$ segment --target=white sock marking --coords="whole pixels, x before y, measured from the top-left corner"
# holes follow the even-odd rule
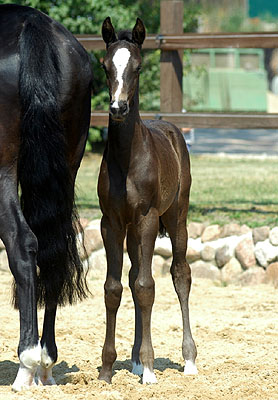
[[[198,374],[198,371],[196,365],[192,361],[188,360],[186,360],[184,370],[184,375],[194,375]]]
[[[130,53],[128,49],[126,48],[119,48],[115,53],[112,60],[115,66],[117,73],[117,74],[116,78],[118,82],[118,86],[116,91],[115,94],[115,99],[113,105],[112,103],[112,107],[117,108],[119,108],[118,101],[119,103],[119,97],[121,93],[123,86],[123,75],[129,59],[130,57]]]
[[[20,360],[23,365],[27,368],[31,369],[38,366],[41,362],[41,352],[42,350],[39,342],[38,345],[32,348],[27,349],[23,351],[20,355]]]
[[[41,347],[39,342],[38,345],[32,348],[27,349],[23,351],[20,355],[20,366],[15,380],[12,386],[12,389],[17,392],[34,385],[36,385],[35,379],[35,375],[38,367],[41,361]]]
[[[152,384],[157,383],[157,380],[155,374],[148,369],[150,368],[144,367],[143,374],[143,378],[142,380],[143,384]]]
[[[49,355],[47,350],[46,345],[42,348],[41,357],[41,364],[38,369],[38,375],[39,383],[43,385],[55,385],[56,383],[53,377],[52,376],[52,370],[54,363],[52,359]]]

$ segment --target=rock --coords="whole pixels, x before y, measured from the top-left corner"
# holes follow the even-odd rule
[[[191,263],[200,259],[201,257],[200,251],[193,249],[195,248],[189,247],[187,249],[186,258],[188,263]]]
[[[172,256],[172,247],[171,243],[170,238],[166,237],[159,238],[159,236],[156,240],[155,245],[154,254],[157,254],[165,258],[168,258]]]
[[[206,245],[201,252],[201,258],[205,261],[213,261],[215,258],[215,249],[212,247],[208,245]]]
[[[83,230],[88,226],[89,222],[89,220],[85,218],[80,218],[79,221],[81,226]]]
[[[241,225],[234,223],[230,223],[232,224],[227,224],[223,226],[221,230],[220,237],[222,238],[230,236],[238,236],[242,235]]]
[[[154,255],[152,261],[152,269],[154,277],[163,275],[163,266],[165,262],[165,259],[159,255]]]
[[[202,237],[202,242],[206,242],[211,241],[218,239],[220,235],[221,229],[219,225],[215,224],[216,225],[211,225],[205,228],[202,234],[201,239]]]
[[[5,246],[1,239],[0,240],[0,251],[5,249]]]
[[[253,241],[255,245],[257,242],[266,240],[269,236],[269,234],[270,230],[268,226],[261,226],[263,227],[258,227],[253,229],[252,231]]]
[[[219,268],[223,267],[226,263],[228,263],[231,258],[232,258],[232,254],[228,245],[224,245],[224,246],[216,250],[215,255],[215,257],[216,263]]]
[[[201,236],[205,228],[204,224],[195,222],[190,222],[187,227],[188,233],[189,238],[191,238],[195,239]]]
[[[107,265],[105,249],[103,248],[99,250],[94,252],[93,252],[89,258],[90,274],[99,276],[99,275],[104,276],[106,275]]]
[[[251,232],[251,228],[250,228],[245,224],[243,224],[240,229],[241,233],[241,235],[244,235],[250,232]]]
[[[273,230],[272,228],[269,234],[269,239],[271,244],[275,246],[278,246],[278,227],[274,227]]]
[[[192,274],[192,278],[200,278],[209,279],[215,281],[220,280],[221,276],[219,269],[211,263],[207,263],[203,261],[200,260],[195,262],[190,265]]]
[[[266,240],[262,242],[258,242],[255,246],[254,254],[259,264],[264,267],[267,267],[268,264],[275,260],[278,256],[278,246],[274,246],[270,243],[269,239],[266,239]]]
[[[274,284],[275,287],[278,287],[278,262],[274,262],[276,263],[272,263],[267,267],[266,271],[266,275],[265,279],[266,283],[270,283]]]
[[[9,267],[7,254],[5,250],[1,250],[3,251],[0,251],[0,270],[5,271],[9,270]]]
[[[238,259],[243,268],[250,268],[256,265],[256,260],[254,254],[254,246],[253,242],[251,238],[245,238],[236,246],[235,251],[236,258]]]
[[[82,245],[82,241],[78,241],[78,247],[81,259],[84,260],[87,256],[89,257],[93,251],[99,250],[103,247],[103,243],[101,235],[99,230],[95,229],[86,229],[84,232],[84,244],[87,254],[85,253]],[[79,234],[80,240],[82,240],[80,235]]]
[[[265,282],[266,273],[264,269],[260,267],[254,267],[250,268],[242,273],[241,277],[239,279],[239,283],[244,286],[251,286],[260,284]]]
[[[101,219],[95,219],[91,221],[90,221],[86,228],[89,229],[96,229],[100,230],[101,223]]]
[[[235,283],[238,279],[242,272],[242,269],[240,264],[238,260],[234,257],[232,257],[223,267],[221,270],[221,278],[222,282],[229,283]]]
[[[163,276],[166,275],[170,274],[170,270],[172,262],[172,257],[165,260],[164,259],[164,263],[162,267],[162,274]]]

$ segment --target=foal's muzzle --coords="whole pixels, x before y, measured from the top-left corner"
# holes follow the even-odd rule
[[[127,101],[119,100],[121,101],[117,102],[114,101],[110,103],[110,114],[112,118],[112,119],[121,121],[124,120],[127,115],[129,111],[129,106]]]

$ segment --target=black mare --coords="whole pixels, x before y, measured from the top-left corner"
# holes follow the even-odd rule
[[[20,337],[18,351],[20,367],[12,389],[18,391],[39,381],[43,384],[53,384],[52,368],[57,359],[57,348],[55,342],[55,318],[57,305],[63,305],[85,297],[87,289],[82,265],[77,251],[76,240],[77,216],[74,203],[74,182],[83,153],[89,125],[92,75],[89,57],[86,52],[69,31],[43,13],[28,7],[13,5],[0,5],[0,236],[6,247],[10,268],[15,280],[15,302],[20,312]],[[45,312],[42,336],[39,340],[37,317],[37,304],[45,306]],[[17,194],[19,185],[21,195]]]
[[[195,362],[197,352],[191,333],[189,321],[188,300],[191,283],[191,270],[186,260],[187,238],[186,220],[188,209],[191,180],[189,158],[185,142],[181,133],[177,127],[169,123],[161,121],[141,121],[139,114],[139,100],[138,89],[141,64],[140,49],[145,37],[145,28],[140,18],[131,32],[122,30],[117,37],[109,17],[103,22],[102,33],[107,49],[103,64],[106,73],[111,101],[107,144],[104,154],[99,177],[98,189],[100,204],[103,214],[101,226],[107,257],[107,275],[105,284],[106,326],[106,336],[102,356],[103,363],[99,378],[111,383],[113,364],[116,358],[115,339],[116,314],[121,301],[122,289],[121,281],[124,239],[127,233],[127,249],[132,264],[129,276],[129,282],[135,305],[135,339],[132,352],[133,372],[143,376],[143,383],[155,383],[156,379],[153,369],[154,355],[151,339],[150,321],[155,289],[151,268],[154,245],[160,226],[166,228],[172,242],[173,258],[171,269],[172,278],[181,306],[183,325],[183,335],[182,350],[185,363],[184,374],[197,374]]]

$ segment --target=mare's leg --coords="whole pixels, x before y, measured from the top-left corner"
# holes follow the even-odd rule
[[[180,303],[183,323],[183,333],[182,352],[185,363],[184,374],[188,375],[193,374],[197,374],[197,369],[195,365],[195,361],[197,354],[196,346],[192,337],[190,326],[189,317],[188,301],[191,285],[191,271],[186,259],[187,242],[188,236],[186,226],[186,220],[188,208],[188,196],[182,198],[182,202],[180,199],[177,199],[168,211],[163,215],[162,220],[171,239],[173,252],[173,259],[171,267],[171,273],[174,286]]]
[[[115,347],[115,338],[116,316],[120,303],[123,289],[121,282],[123,255],[123,242],[125,235],[125,230],[112,227],[108,219],[103,215],[101,223],[101,230],[105,248],[106,249],[107,265],[107,274],[104,287],[105,293],[106,319],[106,334],[105,341],[102,353],[102,368],[99,375],[99,379],[111,383],[112,375],[112,367],[117,355]]]
[[[34,384],[34,377],[38,366],[41,360],[41,348],[39,342],[37,319],[37,311],[36,304],[37,300],[36,289],[36,270],[37,240],[24,219],[19,203],[17,191],[17,184],[14,169],[15,171],[16,167],[7,169],[1,168],[0,175],[0,236],[6,247],[11,271],[15,279],[17,287],[17,297],[20,316],[20,337],[18,351],[20,365],[18,373],[13,386],[13,390],[18,391]]]
[[[52,375],[52,370],[54,365],[57,360],[57,347],[55,341],[55,321],[56,315],[57,305],[46,305],[44,317],[43,330],[41,341],[41,346],[42,350],[41,355],[41,363],[38,369],[38,378],[40,383],[44,385],[55,385],[56,383]]]
[[[139,247],[136,240],[136,236],[134,230],[130,227],[127,234],[127,249],[131,262],[131,268],[129,274],[129,285],[131,290],[134,303],[135,311],[135,331],[134,344],[132,350],[132,373],[140,376],[143,374],[143,370],[139,355],[140,350],[142,341],[142,321],[141,312],[136,295],[135,290],[135,282],[138,276],[139,270],[139,255],[138,253]]]
[[[153,370],[154,354],[151,338],[151,315],[155,292],[155,286],[151,269],[154,246],[158,231],[159,223],[158,213],[152,208],[145,217],[141,217],[140,222],[134,228],[135,233],[133,237],[138,248],[138,258],[139,270],[137,278],[134,285],[135,296],[138,302],[140,308],[142,320],[142,341],[139,354],[141,363],[143,367],[143,383],[156,383],[156,378]],[[140,330],[140,324],[137,324],[137,329]],[[139,337],[140,339],[140,333],[138,333]]]

